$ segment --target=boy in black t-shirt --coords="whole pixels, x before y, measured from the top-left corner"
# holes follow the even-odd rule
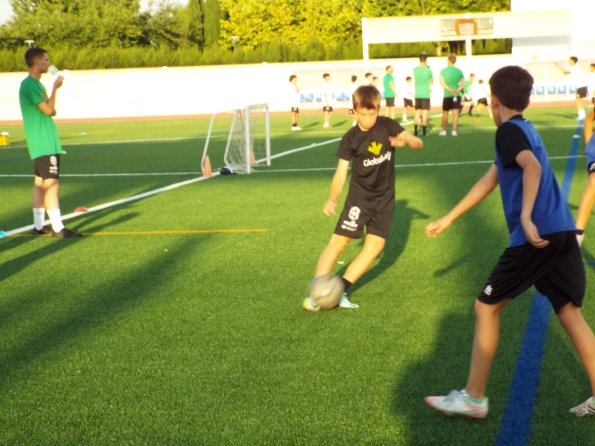
[[[319,257],[315,277],[330,274],[338,258],[352,239],[364,237],[364,228],[366,229],[364,245],[361,251],[349,265],[342,279],[346,291],[365,273],[382,251],[391,228],[395,203],[394,159],[394,147],[408,146],[412,149],[420,149],[424,146],[422,140],[405,131],[400,124],[389,118],[379,116],[380,104],[380,92],[373,86],[361,86],[353,93],[354,113],[358,123],[344,135],[337,152],[339,160],[332,182],[328,198],[322,210],[327,215],[335,214],[338,200],[346,181],[350,164],[353,169],[345,205],[330,241]],[[308,296],[302,304],[307,311],[318,311],[319,307]],[[343,308],[358,308],[358,305],[350,302],[344,292],[339,305]]]

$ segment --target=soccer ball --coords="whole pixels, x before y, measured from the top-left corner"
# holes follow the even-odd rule
[[[317,277],[310,282],[308,286],[308,292],[315,304],[323,310],[329,310],[334,308],[338,305],[344,290],[344,286],[342,280],[336,275],[329,274]]]

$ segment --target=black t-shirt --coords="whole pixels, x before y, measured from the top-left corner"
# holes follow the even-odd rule
[[[516,157],[521,151],[530,149],[530,145],[523,131],[518,126],[508,122],[504,122],[498,127],[496,133],[496,147],[504,165],[507,167],[516,166]],[[511,120],[514,119],[525,120],[520,114],[512,117]]]
[[[349,189],[349,195],[365,198],[375,198],[383,196],[394,196],[394,148],[390,145],[389,136],[396,136],[404,130],[402,126],[394,120],[386,117],[378,117],[376,124],[368,132],[362,131],[357,124],[344,135],[337,151],[337,157],[344,160],[351,161],[352,172]]]

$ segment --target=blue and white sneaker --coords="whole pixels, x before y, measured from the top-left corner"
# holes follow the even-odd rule
[[[343,293],[340,300],[339,305],[340,308],[354,309],[359,308],[359,305],[351,302],[348,298],[346,293]]]
[[[579,417],[591,415],[591,416],[595,416],[595,397],[590,397],[589,399],[579,405],[575,407],[570,409],[569,412],[574,414]]]
[[[447,415],[460,415],[475,419],[483,419],[487,417],[488,413],[488,398],[484,397],[480,402],[469,396],[465,390],[458,391],[453,389],[447,396],[430,396],[425,398],[425,402],[434,409]]]

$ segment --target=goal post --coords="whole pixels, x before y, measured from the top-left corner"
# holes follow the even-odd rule
[[[223,164],[218,167],[228,167],[233,171],[251,173],[254,165],[261,164],[271,165],[270,124],[270,114],[268,104],[255,104],[224,112],[219,112],[212,115],[206,137],[201,162],[201,168],[204,176],[210,176],[211,164],[210,154],[214,152],[210,147],[214,133],[216,122],[228,122],[223,118],[231,116],[227,133],[227,139],[222,158],[220,154],[216,162]]]

